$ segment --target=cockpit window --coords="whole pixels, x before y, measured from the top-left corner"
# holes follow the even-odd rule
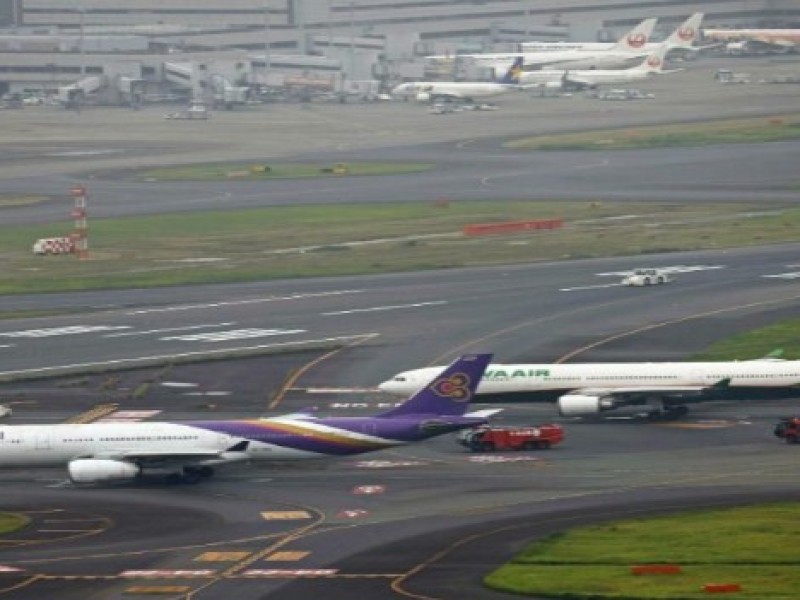
[[[394,378],[394,381],[400,382],[404,382],[406,381],[406,377],[402,376],[398,376]]]

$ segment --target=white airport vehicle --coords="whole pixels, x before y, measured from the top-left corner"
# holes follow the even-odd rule
[[[200,102],[192,102],[188,108],[184,110],[165,114],[164,118],[168,120],[206,120],[211,117],[211,113],[205,104]]]
[[[728,69],[720,69],[715,72],[714,78],[720,83],[729,85],[742,84],[747,84],[751,82],[750,76],[748,73],[734,72]]]
[[[673,281],[667,273],[658,269],[652,268],[641,268],[635,270],[631,273],[623,278],[621,283],[627,286],[638,287],[663,284]]]
[[[75,243],[70,237],[57,237],[55,238],[42,238],[35,241],[32,247],[33,254],[44,255],[68,254],[75,251]]]
[[[741,361],[693,362],[582,363],[570,364],[489,364],[476,392],[478,401],[544,401],[555,402],[561,415],[567,417],[590,417],[612,412],[631,412],[654,418],[674,418],[687,414],[690,404],[719,400],[755,400],[773,398],[795,398],[800,396],[800,361],[776,359],[774,353],[760,359]],[[427,367],[399,373],[379,385],[381,390],[394,394],[407,394],[417,389],[442,367]]]

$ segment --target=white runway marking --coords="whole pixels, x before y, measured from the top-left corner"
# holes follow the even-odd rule
[[[228,301],[212,303],[176,306],[137,310],[125,314],[132,315],[146,314],[160,312],[169,312],[213,308],[227,306],[235,306],[291,300],[297,300],[301,299],[334,296],[363,293],[364,290],[338,290],[340,291],[300,294],[291,294],[283,296],[274,296],[263,298],[235,301]]]
[[[762,275],[763,278],[772,278],[790,280],[796,279],[800,278],[800,272],[788,272],[786,273],[776,274]]]
[[[158,329],[111,334],[107,334],[102,337],[106,338],[125,337],[158,333],[165,333],[175,331],[185,331],[216,327],[227,327],[235,325],[235,322],[227,322],[223,323],[207,324],[182,327],[178,327]]]
[[[303,329],[285,330],[287,329],[241,329],[234,330],[177,336],[164,337],[158,338],[163,341],[174,341],[172,340],[182,341],[219,342],[240,339],[246,339],[275,336],[280,335],[292,335],[307,332]]]
[[[15,345],[13,344],[0,344],[0,348],[8,348],[15,347]]]
[[[726,268],[726,265],[672,265],[674,266],[652,267],[667,273],[686,273],[710,270],[714,270]],[[632,270],[622,271],[598,273],[595,275],[600,276],[606,276],[623,277],[632,274]]]
[[[148,356],[82,363],[78,363],[0,372],[0,377],[5,376],[39,373],[55,372],[93,367],[102,367],[116,365],[132,365],[176,359],[209,357],[237,352],[249,352],[274,348],[299,347],[317,344],[326,344],[334,342],[341,343],[353,342],[376,337],[381,334],[374,332],[364,334],[304,340],[297,340],[252,346],[232,347],[214,350],[208,350]]]
[[[585,290],[595,289],[599,289],[617,287],[622,287],[622,283],[616,283],[612,284],[595,285],[587,286],[583,286],[568,288],[560,288],[559,291],[566,292]]]
[[[38,338],[98,332],[99,331],[104,331],[124,329],[130,329],[130,326],[105,326],[101,325],[97,326],[78,325],[65,327],[28,330],[18,331],[14,332],[0,333],[1,337],[24,338]]]
[[[413,308],[427,306],[435,306],[447,304],[447,301],[433,301],[429,302],[418,303],[399,305],[391,305],[376,307],[329,312],[321,313],[322,316],[333,316],[365,312],[378,312],[395,310],[409,308]]]

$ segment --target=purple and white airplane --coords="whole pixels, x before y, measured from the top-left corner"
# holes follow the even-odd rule
[[[50,467],[66,465],[71,480],[76,483],[95,483],[132,480],[147,474],[162,474],[172,481],[195,482],[212,475],[215,467],[243,461],[284,461],[359,454],[398,446],[485,423],[494,410],[466,413],[467,408],[491,358],[491,354],[463,355],[398,407],[373,417],[319,417],[299,415],[260,419],[217,421],[108,423],[0,426],[0,467]]]

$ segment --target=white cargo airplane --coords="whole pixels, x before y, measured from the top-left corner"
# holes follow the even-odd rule
[[[483,98],[492,97],[523,89],[519,84],[519,74],[521,70],[522,59],[517,57],[502,78],[497,82],[457,82],[453,81],[409,82],[400,84],[391,90],[391,96],[406,98],[412,97],[420,101],[455,100],[472,101],[476,98]]]
[[[656,24],[656,18],[649,18],[635,27],[609,48],[594,50],[570,49],[557,51],[523,52],[522,56],[527,69],[540,68],[611,68],[628,66],[632,60],[647,55],[648,51],[644,49]],[[459,55],[459,59],[470,60],[477,66],[491,67],[501,70],[519,57],[520,53],[498,53]]]
[[[679,26],[663,42],[647,42],[641,49],[642,51],[651,52],[665,43],[668,45],[667,54],[674,50],[686,53],[695,54],[702,50],[702,47],[694,47],[693,43],[698,36],[704,13],[697,12],[693,14]],[[589,52],[610,50],[615,46],[615,42],[524,42],[519,45],[522,53],[528,53],[551,52],[563,50],[577,50]]]
[[[786,361],[769,356],[762,359],[729,362],[536,364],[490,364],[476,392],[484,400],[555,401],[562,417],[590,416],[625,408],[656,418],[674,418],[688,413],[688,404],[717,400],[727,400],[800,397],[800,361]],[[393,394],[407,393],[414,390],[441,367],[430,367],[403,372],[380,384],[380,389]]]
[[[665,56],[668,50],[667,46],[663,44],[638,65],[627,69],[556,70],[524,71],[520,74],[520,84],[529,87],[533,84],[541,87],[568,89],[578,89],[595,88],[602,85],[625,84],[645,80],[659,74],[667,74],[677,72],[683,69],[663,70]]]

